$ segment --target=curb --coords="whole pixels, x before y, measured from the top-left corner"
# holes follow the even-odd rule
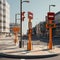
[[[32,59],[43,58],[47,58],[57,56],[60,54],[56,54],[44,55],[27,55],[29,56],[25,55],[12,55],[1,53],[0,52],[0,57],[10,58],[19,59]]]

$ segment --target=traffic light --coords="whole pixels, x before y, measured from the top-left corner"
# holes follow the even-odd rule
[[[22,12],[22,21],[24,21],[25,15],[24,17],[25,12]]]

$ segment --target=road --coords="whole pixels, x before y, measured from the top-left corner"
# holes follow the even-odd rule
[[[18,59],[6,58],[0,58],[0,60],[60,60],[60,55],[58,56],[48,58],[44,58],[36,59]]]

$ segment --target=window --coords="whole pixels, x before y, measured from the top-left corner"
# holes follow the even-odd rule
[[[0,26],[0,30],[2,27],[3,26]]]
[[[3,15],[4,19],[6,16],[7,15]]]
[[[2,16],[1,12],[0,14],[0,18]]]
[[[2,9],[2,7],[0,7],[0,12]]]
[[[7,10],[3,9],[3,13],[4,12]]]
[[[2,3],[0,0],[0,5]]]
[[[0,20],[0,24],[2,21],[3,20]]]
[[[3,6],[6,6],[5,2],[4,4],[3,2]]]
[[[3,22],[4,23],[6,23],[5,19]]]
[[[5,28],[7,27],[3,26],[3,30],[7,29]]]

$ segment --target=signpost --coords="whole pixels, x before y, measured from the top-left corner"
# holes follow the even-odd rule
[[[29,20],[28,25],[29,30],[28,31],[28,41],[27,46],[27,50],[31,50],[32,48],[32,41],[31,43],[32,37],[32,24],[31,19],[33,19],[33,13],[29,12],[28,11],[28,16]]]
[[[49,23],[46,24],[46,28],[49,28],[49,39],[48,48],[51,49],[52,49],[52,44],[53,46],[52,41],[52,29],[55,28],[56,28],[56,24],[52,22],[55,18],[55,13],[53,12],[48,12],[47,16],[48,14],[48,17]]]
[[[15,35],[14,43],[16,43],[14,44],[18,43],[18,33],[20,29],[18,29],[20,28],[16,26],[12,29]]]

